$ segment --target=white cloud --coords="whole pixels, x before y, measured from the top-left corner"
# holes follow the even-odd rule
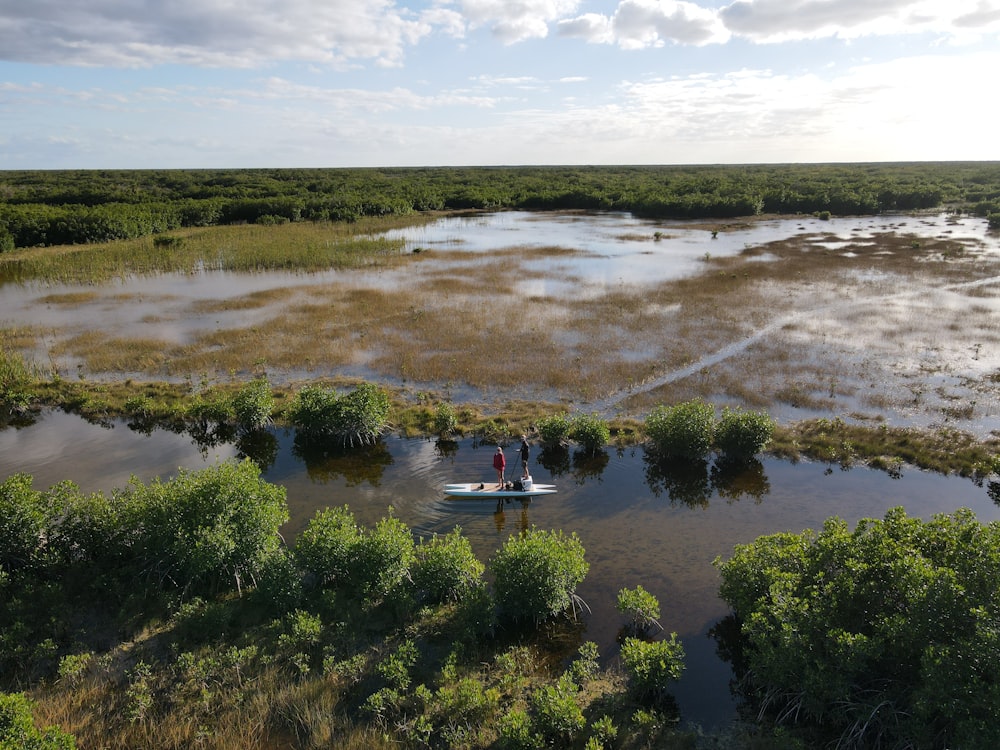
[[[582,38],[591,43],[614,43],[625,49],[637,49],[662,46],[667,42],[689,45],[700,45],[725,42],[730,35],[719,19],[717,12],[683,0],[622,0],[611,17],[590,13],[560,22],[559,30],[562,35]]]
[[[432,33],[434,22],[443,24],[443,31],[455,33],[456,16],[440,10],[422,18],[386,0],[323,0],[170,0],[29,0],[0,0],[0,58],[27,63],[130,67],[144,67],[160,64],[184,64],[202,66],[252,67],[278,60],[296,60],[339,65],[353,59],[372,60],[383,65],[400,64],[406,48]]]
[[[471,28],[488,27],[496,37],[506,44],[511,44],[534,38],[545,38],[548,34],[549,24],[557,22],[564,17],[575,12],[579,4],[579,0],[452,0],[446,0],[446,4],[455,4]]]
[[[936,35],[954,35],[972,26],[981,31],[990,26],[995,30],[1000,28],[1000,17],[995,0],[872,0],[737,0],[720,10],[721,19],[731,32],[758,42],[775,42],[836,36],[844,39],[868,35],[887,35],[928,33]]]

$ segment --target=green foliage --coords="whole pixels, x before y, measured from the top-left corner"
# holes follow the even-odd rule
[[[773,419],[765,412],[736,410],[725,408],[715,428],[714,445],[727,459],[745,460],[764,450],[771,440],[776,425]]]
[[[321,585],[342,585],[348,582],[354,558],[354,553],[361,536],[361,531],[358,527],[352,514],[347,506],[336,508],[327,508],[319,511],[296,540],[294,551],[296,559],[304,571],[316,577]]]
[[[414,541],[409,528],[400,520],[391,516],[378,521],[374,529],[363,532],[355,547],[351,573],[351,582],[353,589],[368,598],[379,599],[388,595],[407,578],[415,556]]]
[[[549,532],[532,528],[517,536],[511,536],[490,560],[489,567],[495,578],[494,588],[496,601],[502,613],[511,620],[526,619],[540,621],[564,612],[579,603],[574,590],[585,577],[590,565],[584,560],[584,549],[575,533],[568,537],[561,531]]]
[[[645,590],[641,585],[637,585],[634,589],[622,588],[618,593],[616,605],[617,610],[630,618],[630,626],[633,631],[644,631],[654,626],[658,629],[662,629],[658,621],[660,614],[660,607],[658,599],[652,594]]]
[[[288,519],[284,488],[262,481],[258,467],[250,459],[238,463],[228,462],[196,472],[181,469],[175,478],[165,483],[158,479],[145,486],[134,480],[116,498],[120,524],[116,552],[134,565],[133,574],[140,572],[160,582],[171,581],[183,589],[214,590],[234,584],[241,589],[244,582],[253,582],[282,543],[278,530]]]
[[[10,234],[6,229],[0,228],[0,254],[7,252],[12,252],[16,247],[14,235]]]
[[[347,445],[374,443],[385,429],[391,404],[387,393],[376,385],[365,383],[342,396],[331,390],[317,386],[306,386],[298,392],[289,410],[288,419],[304,433],[319,437],[335,437]]]
[[[407,578],[415,558],[414,541],[409,529],[398,519],[391,517],[381,519],[372,530],[363,530],[357,526],[349,509],[345,507],[319,511],[296,541],[295,557],[306,572],[316,577],[320,584],[334,586],[357,596],[378,599],[389,594]]]
[[[693,460],[703,458],[710,450],[713,442],[715,417],[713,407],[705,402],[694,400],[671,406],[659,405],[652,410],[645,420],[645,433],[652,443],[654,450],[662,456]]]
[[[531,694],[531,705],[535,713],[535,726],[551,745],[565,746],[571,744],[587,723],[577,700],[579,687],[569,674],[564,674],[553,684],[542,685]]]
[[[544,738],[534,731],[531,718],[525,710],[518,708],[512,708],[501,717],[499,725],[499,740],[498,745],[501,750],[542,750],[546,744]]]
[[[572,423],[567,414],[556,414],[540,418],[536,424],[539,436],[543,444],[551,446],[564,444],[568,440]]]
[[[274,407],[274,399],[270,383],[265,376],[254,380],[242,387],[233,398],[232,405],[237,425],[246,431],[252,431],[264,429],[272,423],[271,414]]]
[[[765,536],[751,544],[737,546],[731,559],[716,562],[722,575],[721,595],[736,610],[745,642],[748,674],[744,689],[778,717],[795,717],[852,746],[984,747],[999,739],[993,717],[1000,694],[1000,608],[995,591],[1000,571],[1000,524],[980,525],[968,509],[922,521],[897,508],[887,512],[883,520],[863,519],[852,532],[842,520],[829,518],[821,532]]]
[[[432,425],[434,433],[442,437],[450,436],[456,432],[458,423],[456,413],[454,408],[449,402],[441,402],[436,408],[433,419]]]
[[[25,402],[27,389],[37,377],[37,373],[34,368],[27,363],[21,354],[0,347],[0,406],[17,406]]]
[[[659,702],[667,696],[671,683],[679,679],[684,668],[684,649],[676,634],[672,632],[668,640],[650,641],[638,638],[627,637],[621,647],[622,662],[632,690],[638,697]]]
[[[1000,212],[992,212],[987,215],[988,227],[991,229],[1000,229]]]
[[[606,420],[596,415],[577,414],[572,418],[569,433],[569,438],[580,445],[587,453],[594,454],[604,449],[610,439],[610,429]]]
[[[428,602],[437,603],[459,600],[469,590],[480,584],[484,568],[475,555],[468,539],[462,536],[460,527],[456,527],[452,532],[440,537],[436,535],[416,547],[412,573],[413,582],[419,595]]]
[[[599,650],[597,644],[592,641],[587,641],[579,647],[577,657],[570,665],[567,671],[575,682],[581,686],[598,674],[599,670]]]
[[[32,716],[33,702],[22,693],[8,694],[0,693],[0,750],[73,750],[77,747],[74,737],[53,726],[40,730],[35,727]]]

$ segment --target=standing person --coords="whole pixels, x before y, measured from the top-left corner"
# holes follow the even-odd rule
[[[497,472],[498,480],[498,489],[503,489],[504,485],[504,474],[506,463],[505,457],[501,446],[498,446],[493,458],[493,466]]]
[[[522,465],[522,479],[525,479],[529,477],[528,463],[530,448],[525,435],[521,435],[520,457]]]

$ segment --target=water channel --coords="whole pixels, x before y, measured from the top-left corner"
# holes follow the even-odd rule
[[[494,500],[454,500],[443,495],[442,486],[451,481],[488,481],[493,447],[467,439],[445,446],[432,440],[389,437],[373,450],[314,455],[297,445],[293,431],[275,430],[252,446],[227,441],[208,443],[165,430],[137,431],[120,421],[97,425],[58,411],[44,414],[32,424],[0,430],[0,480],[16,472],[31,473],[39,490],[69,478],[84,490],[109,492],[134,476],[141,481],[172,476],[180,466],[196,469],[249,453],[263,466],[266,480],[285,486],[291,518],[283,534],[291,542],[321,507],[347,505],[361,524],[371,525],[390,510],[421,537],[459,527],[484,561],[512,534],[532,526],[579,534],[591,570],[578,592],[592,610],[584,614],[581,639],[596,641],[605,660],[612,663],[617,655],[616,635],[624,620],[614,607],[618,589],[641,585],[660,599],[663,628],[680,636],[686,652],[686,669],[674,692],[683,721],[709,729],[723,726],[736,717],[736,706],[730,691],[731,669],[718,655],[710,629],[729,612],[717,595],[718,579],[712,560],[763,534],[817,528],[832,514],[852,524],[862,517],[880,517],[891,507],[903,505],[909,514],[925,518],[969,506],[981,521],[1000,520],[1000,509],[991,498],[989,489],[962,478],[939,476],[905,468],[898,478],[874,470],[765,459],[739,474],[720,472],[710,463],[676,475],[647,461],[643,449],[608,450],[596,459],[535,451],[529,463],[535,481],[557,484],[558,494],[496,506]]]

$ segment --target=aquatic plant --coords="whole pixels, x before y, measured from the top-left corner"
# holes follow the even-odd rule
[[[745,460],[764,450],[771,440],[776,426],[770,415],[762,411],[746,411],[726,407],[714,428],[714,445],[728,460]]]
[[[653,449],[662,456],[689,459],[699,459],[705,457],[711,449],[714,435],[715,419],[713,406],[702,401],[694,400],[672,406],[658,405],[647,415],[644,425],[646,434],[652,444]]]

